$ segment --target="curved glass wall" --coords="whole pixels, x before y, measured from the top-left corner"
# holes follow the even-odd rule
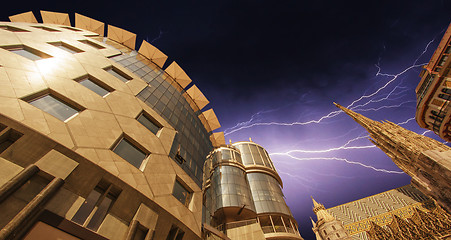
[[[255,212],[255,208],[252,200],[252,196],[247,183],[245,175],[245,171],[237,167],[229,166],[218,166],[213,172],[211,179],[212,198],[212,202],[213,212],[221,208],[228,207],[237,207],[241,208],[243,207],[252,211]]]
[[[212,165],[213,167],[220,163],[221,161],[234,162],[241,164],[243,164],[242,161],[240,153],[238,151],[228,148],[220,148],[216,150],[211,154]]]
[[[137,96],[167,121],[178,132],[174,140],[173,146],[169,154],[196,183],[201,187],[202,181],[202,171],[204,160],[213,147],[209,137],[211,135],[207,131],[198,117],[201,112],[200,110],[194,111],[190,105],[196,104],[183,96],[186,92],[176,82],[161,69],[157,66],[135,51],[134,51],[109,58],[123,66],[148,83],[148,86],[143,89]],[[183,160],[176,160],[177,153]]]
[[[246,177],[247,177],[249,183],[255,206],[257,214],[264,213],[283,213],[291,216],[291,212],[285,202],[283,193],[277,180],[271,176],[264,173],[247,173]]]
[[[246,166],[255,165],[263,166],[273,169],[271,170],[275,170],[275,169],[270,159],[268,154],[265,149],[264,149],[260,146],[256,144],[250,143],[238,143],[233,145],[238,148],[240,150],[243,164]]]

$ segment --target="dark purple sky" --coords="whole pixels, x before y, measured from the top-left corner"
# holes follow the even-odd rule
[[[85,4],[63,1],[39,1],[0,8],[0,20],[7,21],[7,16],[31,10],[40,19],[38,9],[72,13],[76,12],[125,29],[138,34],[137,47],[145,38],[170,57],[168,62],[177,61],[211,102],[209,106],[213,107],[226,133],[226,140],[241,141],[250,137],[268,150],[283,180],[286,200],[299,224],[302,236],[306,239],[314,239],[309,218],[313,215],[310,195],[328,208],[407,184],[411,180],[396,167],[390,159],[365,138],[366,132],[349,117],[342,113],[335,115],[334,101],[376,120],[389,120],[418,133],[424,133],[413,119],[415,111],[415,88],[419,81],[420,64],[427,63],[451,19],[450,15],[451,3],[445,0],[411,1],[297,1],[185,1],[109,2],[91,1]],[[430,131],[425,136],[436,137]]]

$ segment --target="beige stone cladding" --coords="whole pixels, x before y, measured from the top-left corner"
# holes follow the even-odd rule
[[[104,43],[89,37],[97,34],[85,30],[65,27],[66,22],[56,24],[20,23],[0,22],[0,38],[0,123],[13,128],[24,135],[0,155],[1,172],[0,185],[8,181],[23,168],[31,164],[36,164],[43,173],[66,180],[64,186],[51,201],[46,208],[52,212],[67,219],[71,219],[84,200],[102,178],[119,188],[121,192],[98,231],[100,235],[112,239],[123,239],[131,222],[135,218],[138,210],[148,208],[147,212],[154,212],[154,222],[145,224],[150,228],[156,229],[155,239],[165,238],[174,223],[185,232],[185,239],[195,239],[201,236],[202,193],[200,188],[185,172],[181,167],[168,157],[176,132],[173,127],[158,114],[135,96],[148,84],[125,68],[108,58],[120,54],[118,50]],[[34,100],[47,95],[51,96],[75,109],[77,113],[66,119],[62,120],[30,103]],[[112,151],[123,137],[147,156],[138,169]],[[192,197],[189,204],[183,204],[172,195],[176,178],[192,191]],[[151,132],[136,119],[143,111],[162,127],[156,135]],[[79,83],[81,79],[88,78],[109,92],[102,96]],[[39,56],[40,60],[32,60],[15,53],[15,48]],[[112,69],[131,77],[125,82],[113,76],[107,70]],[[9,31],[11,27],[21,31]],[[61,47],[72,49],[75,53]]]

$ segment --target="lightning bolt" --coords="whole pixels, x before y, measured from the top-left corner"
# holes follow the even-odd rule
[[[287,156],[293,159],[300,161],[320,160],[340,161],[345,162],[349,164],[357,165],[366,168],[379,172],[394,174],[404,174],[404,172],[400,171],[387,170],[385,169],[378,168],[358,162],[347,160],[346,158],[330,157],[319,157],[305,158],[301,158],[285,153],[280,153],[274,154],[275,153],[269,155],[280,155]]]
[[[383,101],[388,99],[393,93],[395,89],[399,87],[399,84],[391,90],[389,94],[383,98],[377,100],[371,99],[385,89],[400,77],[409,71],[427,64],[427,63],[418,64],[419,59],[427,52],[430,46],[435,40],[437,36],[436,36],[430,41],[429,41],[419,56],[415,60],[413,64],[400,72],[395,74],[382,73],[380,68],[379,63],[375,65],[378,70],[376,76],[390,77],[392,79],[389,80],[383,85],[371,93],[369,94],[364,94],[350,103],[347,107],[349,109],[354,110],[358,107],[362,107],[367,105],[371,103]],[[231,128],[229,132],[225,132],[225,136],[229,135],[235,132],[254,127],[259,126],[291,126],[300,125],[317,124],[321,122],[326,119],[332,118],[336,116],[342,112],[340,111],[333,111],[315,120],[311,120],[302,122],[301,121],[297,121],[289,123],[279,122],[271,121],[273,122],[253,122],[252,118],[241,125],[238,124]],[[366,99],[369,99],[365,103],[355,106],[354,105]],[[377,111],[377,109],[370,109],[373,111]],[[358,110],[363,111],[362,108]],[[387,108],[387,106],[383,108]]]

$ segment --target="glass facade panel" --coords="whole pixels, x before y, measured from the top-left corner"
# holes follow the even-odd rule
[[[231,155],[231,151],[227,149],[223,149],[221,150],[222,154],[222,160],[231,160],[232,156]]]
[[[240,144],[236,146],[240,151],[241,153],[241,158],[244,165],[254,165],[254,162],[249,148],[249,144]]]
[[[73,221],[81,225],[83,225],[95,206],[95,205],[102,194],[102,193],[95,189],[88,195],[88,196],[72,219],[72,221]]]
[[[106,196],[99,205],[97,210],[86,227],[94,231],[97,231],[106,215],[111,204],[113,200],[110,196]]]
[[[48,94],[44,96],[34,100],[29,101],[30,104],[46,112],[63,121],[64,121],[76,114],[78,111],[61,101],[51,95]]]
[[[146,118],[145,114],[141,114],[137,119],[137,120],[154,134],[156,135],[160,129],[160,127],[147,117]]]
[[[24,49],[14,49],[10,51],[21,56],[29,59],[33,61],[42,59],[42,57],[38,56],[38,55]]]
[[[229,166],[218,166],[213,172],[211,180],[212,184],[212,206],[213,208],[211,212],[214,212],[218,209],[224,207],[229,207],[233,206],[237,207],[241,207],[245,205],[245,208],[255,211],[255,208],[251,198],[253,198],[249,190],[245,176],[245,172],[237,167]]]
[[[264,165],[263,160],[259,153],[257,146],[252,144],[249,144],[250,151],[254,159],[256,165]]]
[[[118,145],[114,148],[113,152],[114,152],[134,166],[139,169],[143,161],[146,157],[146,154],[137,148],[124,138],[122,138]]]
[[[98,85],[88,78],[86,78],[80,81],[79,82],[79,83],[92,91],[103,97],[109,93],[109,91],[105,89]]]
[[[191,197],[191,192],[184,187],[178,180],[176,180],[174,186],[172,195],[180,201],[180,202],[186,206],[188,205]]]
[[[129,82],[127,81],[131,80],[131,77],[127,76],[124,74],[113,68],[107,70],[106,71],[118,79],[124,82]]]
[[[276,179],[267,174],[261,173],[248,173],[246,176],[248,180],[250,187],[253,198],[254,196],[254,201],[257,213],[261,213],[278,212],[286,214],[291,215],[290,211],[284,200],[282,191],[279,184]]]

